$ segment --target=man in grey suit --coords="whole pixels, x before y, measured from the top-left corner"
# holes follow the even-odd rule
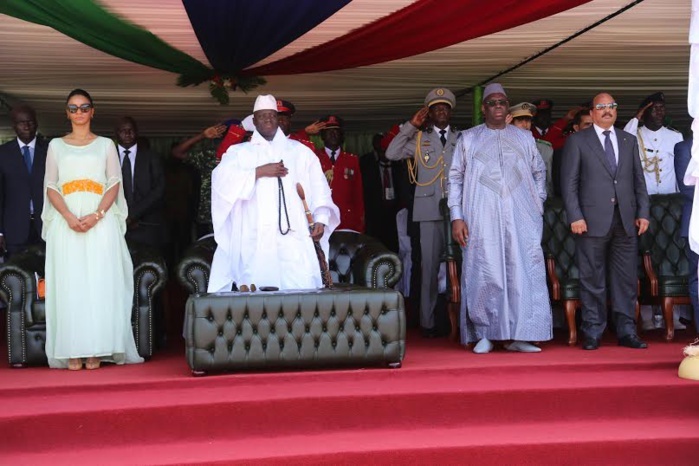
[[[639,339],[636,333],[635,306],[637,295],[637,237],[647,230],[649,223],[649,201],[635,136],[613,127],[617,117],[617,104],[611,95],[602,92],[595,97],[591,111],[593,126],[571,135],[565,145],[561,170],[561,188],[568,220],[576,237],[576,258],[580,275],[582,314],[583,350],[597,350],[607,322],[607,302],[608,290],[619,345],[634,348],[646,348],[647,344]]]
[[[438,294],[438,275],[441,257],[445,247],[445,234],[443,220],[439,208],[439,201],[447,195],[447,177],[458,134],[450,125],[451,114],[455,106],[455,95],[446,88],[437,88],[429,92],[425,99],[425,104],[401,129],[386,150],[386,158],[390,160],[408,159],[409,177],[416,186],[412,221],[420,222],[421,266],[420,323],[424,337],[430,338],[438,336],[434,315]]]

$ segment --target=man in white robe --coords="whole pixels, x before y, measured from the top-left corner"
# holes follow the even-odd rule
[[[328,254],[328,239],[340,221],[339,210],[333,202],[328,184],[315,154],[301,143],[287,138],[278,125],[276,99],[270,95],[260,95],[256,100],[253,115],[255,129],[250,142],[231,146],[226,152],[212,174],[212,218],[217,249],[214,255],[208,287],[209,292],[230,291],[233,284],[284,289],[309,289],[322,287],[321,271],[313,242],[319,240],[327,258]],[[297,193],[297,183],[301,184],[316,225],[311,232],[301,199]]]

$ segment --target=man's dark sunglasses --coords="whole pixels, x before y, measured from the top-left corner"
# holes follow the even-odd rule
[[[492,99],[494,100],[489,100],[485,101],[485,104],[490,107],[503,106],[508,107],[510,102],[506,99]]]

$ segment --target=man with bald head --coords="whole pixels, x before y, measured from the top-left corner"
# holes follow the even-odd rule
[[[635,306],[637,295],[637,237],[647,230],[649,223],[649,200],[635,136],[614,128],[617,115],[617,104],[612,96],[602,92],[595,97],[590,112],[594,126],[574,133],[566,141],[561,169],[561,188],[568,220],[576,240],[576,258],[580,276],[582,314],[583,350],[594,350],[598,348],[607,322],[607,295],[610,299],[619,345],[634,348],[646,348],[647,344],[639,339],[636,333]]]

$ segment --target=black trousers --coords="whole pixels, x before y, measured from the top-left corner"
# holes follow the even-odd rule
[[[637,236],[628,236],[623,226],[619,211],[615,208],[611,227],[608,233],[602,237],[576,236],[576,254],[580,277],[582,313],[582,331],[585,336],[600,339],[605,329],[607,321],[607,300],[611,301],[612,317],[618,338],[636,333],[635,308],[637,297],[637,263],[638,257]]]
[[[6,242],[7,256],[8,258],[14,255],[23,251],[27,248],[32,245],[43,243],[40,230],[38,229],[38,225],[35,219],[35,215],[41,215],[39,214],[35,214],[30,217],[29,228],[29,234],[26,242],[22,243],[14,243]]]

